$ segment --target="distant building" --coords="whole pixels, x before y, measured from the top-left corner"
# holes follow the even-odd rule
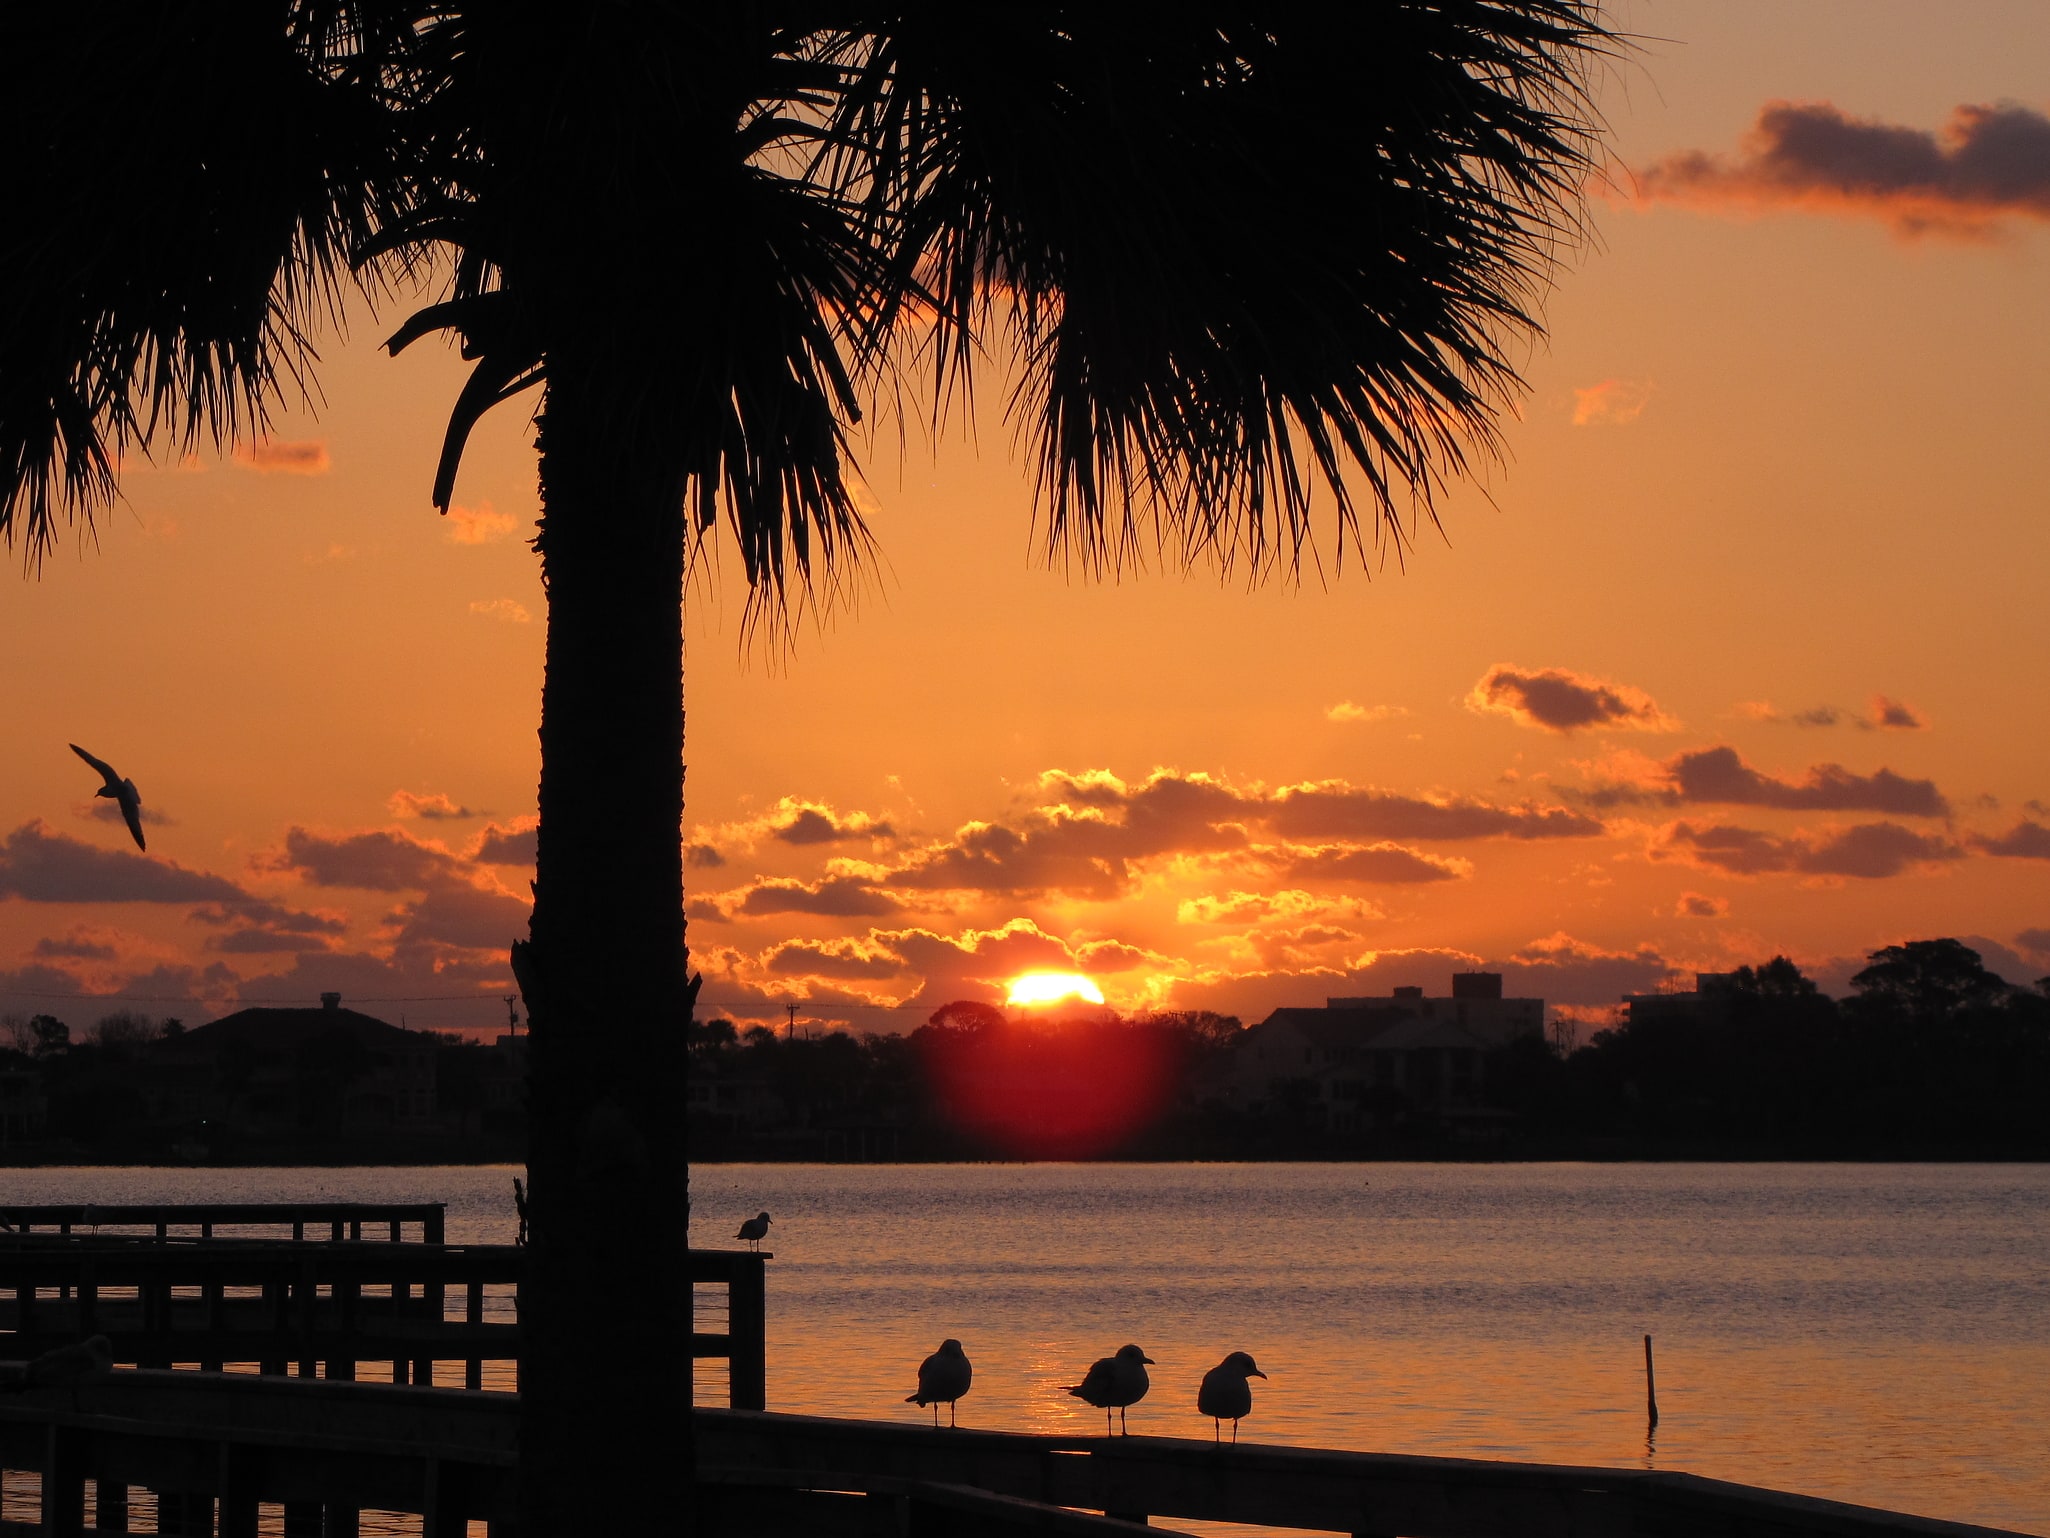
[[[47,1101],[40,1073],[32,1068],[0,1067],[0,1149],[18,1142],[36,1140],[45,1134],[47,1118]]]
[[[1543,1038],[1544,1000],[1503,998],[1499,973],[1456,973],[1450,997],[1428,998],[1420,987],[1397,987],[1388,997],[1333,997],[1324,1008],[1282,1007],[1243,1034],[1230,1067],[1228,1099],[1237,1106],[1293,1110],[1333,1132],[1366,1131],[1422,1115],[1443,1121],[1485,1123],[1496,1116],[1486,1108],[1485,1062],[1490,1052],[1523,1037]]]
[[[436,1044],[432,1038],[341,1006],[340,993],[323,993],[320,1008],[251,1007],[151,1044],[151,1072],[142,1089],[150,1120],[160,1125],[196,1127],[203,1123],[239,1133],[429,1131],[436,1126]]]

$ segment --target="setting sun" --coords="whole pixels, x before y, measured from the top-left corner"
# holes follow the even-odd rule
[[[1007,1000],[1010,1005],[1041,1006],[1075,998],[1099,1006],[1105,1002],[1102,992],[1092,980],[1082,974],[1045,971],[1024,974],[1013,981]]]

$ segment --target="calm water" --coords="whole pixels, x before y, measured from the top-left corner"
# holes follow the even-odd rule
[[[1098,1414],[1062,1392],[1094,1359],[1129,1339],[1156,1358],[1153,1392],[1130,1415],[1135,1433],[1209,1435],[1193,1404],[1197,1379],[1230,1349],[1251,1350],[1264,1370],[1246,1440],[1371,1450],[1673,1469],[2050,1535],[2050,1166],[1574,1165],[706,1166],[694,1173],[695,1239],[719,1246],[759,1207],[771,1210],[769,1401],[772,1408],[911,1420],[915,1363],[945,1335],[961,1337],[977,1371],[960,1418],[977,1427],[1089,1432]],[[509,1169],[0,1171],[0,1192],[15,1201],[445,1200],[451,1241],[511,1238]],[[1646,1439],[1641,1338],[1655,1336],[1661,1425]]]

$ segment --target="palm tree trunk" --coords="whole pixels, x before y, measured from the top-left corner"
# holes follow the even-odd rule
[[[685,1047],[690,1006],[682,902],[682,477],[674,456],[657,436],[621,426],[648,419],[649,393],[620,387],[618,372],[567,347],[551,354],[551,377],[539,438],[548,637],[541,719],[540,829],[531,940],[514,953],[531,1023],[529,1268],[522,1289],[522,1530],[527,1538],[688,1530],[692,1322],[685,1266],[688,1192],[684,1147]]]

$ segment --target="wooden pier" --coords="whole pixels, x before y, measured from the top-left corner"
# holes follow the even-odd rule
[[[2018,1538],[2002,1530],[1923,1518],[1671,1473],[1329,1451],[1151,1437],[1060,1437],[702,1408],[695,1412],[699,1467],[695,1493],[678,1483],[677,1501],[694,1500],[703,1535],[948,1538],[971,1533],[1162,1534],[1178,1518],[1406,1538]],[[0,1398],[0,1467],[41,1475],[40,1533],[51,1538],[131,1531],[130,1488],[168,1492],[177,1532],[253,1538],[264,1506],[283,1507],[287,1531],[347,1538],[361,1508],[418,1514],[425,1538],[461,1536],[472,1519],[510,1535],[515,1517],[517,1398],[465,1391],[152,1370],[119,1370],[103,1381]]]

